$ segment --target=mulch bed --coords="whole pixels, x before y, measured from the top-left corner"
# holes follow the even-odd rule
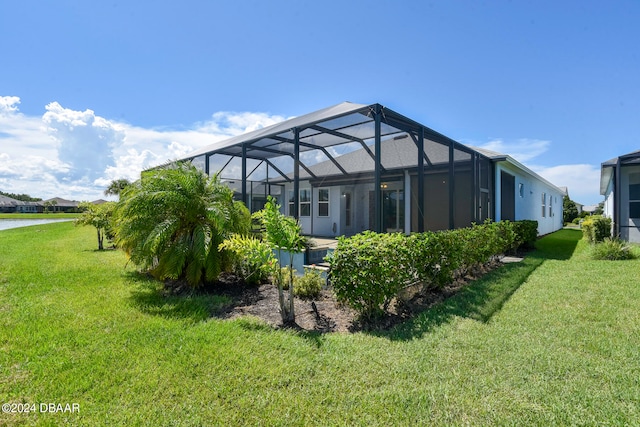
[[[207,292],[230,297],[233,302],[212,316],[227,319],[232,319],[245,316],[256,316],[275,328],[293,328],[306,331],[349,333],[364,330],[386,330],[400,323],[457,293],[475,279],[500,266],[502,262],[495,262],[479,268],[440,290],[423,291],[419,288],[405,292],[406,296],[403,301],[394,301],[384,317],[373,320],[364,320],[359,318],[356,312],[345,305],[337,302],[331,289],[323,290],[318,298],[311,300],[294,299],[294,305],[296,324],[283,326],[279,310],[277,287],[272,284],[266,283],[257,286],[248,286],[231,274],[223,274],[215,285],[208,288]],[[175,285],[167,284],[166,287],[173,287],[172,295],[176,293]]]

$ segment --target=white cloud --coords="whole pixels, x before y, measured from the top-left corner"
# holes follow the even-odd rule
[[[42,119],[47,126],[47,130],[49,134],[57,144],[58,157],[63,162],[70,165],[70,169],[61,177],[76,180],[87,179],[91,181],[101,176],[108,167],[113,165],[113,158],[112,154],[113,148],[122,144],[124,137],[124,133],[106,119],[96,116],[92,110],[76,111],[64,108],[56,101],[46,106],[47,111]]]
[[[238,113],[234,112],[218,112],[213,114],[211,120],[201,124],[197,129],[203,132],[218,134],[221,135],[232,136],[241,134],[263,128],[285,120],[285,117],[275,115],[273,116],[263,113],[242,112]]]
[[[20,102],[20,98],[15,96],[0,96],[0,114],[9,114],[19,111],[17,106]]]
[[[112,180],[123,178],[134,180],[138,179],[142,170],[158,165],[185,155],[197,149],[232,136],[279,122],[285,118],[261,113],[240,113],[222,112],[213,114],[211,120],[196,124],[187,130],[148,129],[121,123],[98,116],[91,110],[78,111],[66,108],[55,101],[47,105],[42,117],[26,116],[19,111],[20,97],[0,95],[0,190],[15,193],[24,193],[43,198],[60,197],[78,200],[91,200],[103,197],[103,191]]]
[[[570,198],[574,201],[586,205],[593,205],[597,204],[603,200],[603,196],[599,196],[600,180],[600,165],[596,166],[587,164],[568,164],[549,167],[541,166],[530,166],[531,169],[552,183],[558,186],[567,186]]]
[[[551,141],[544,140],[523,138],[512,141],[505,141],[501,139],[494,139],[487,143],[478,146],[485,149],[508,155],[522,163],[538,174],[557,186],[564,186],[568,188],[570,198],[576,202],[588,205],[599,203],[603,199],[599,194],[600,165],[578,164],[568,164],[552,166],[535,165],[536,160],[539,161],[540,157],[548,151],[551,146]]]
[[[480,145],[480,148],[484,148],[489,150],[508,155],[522,163],[525,163],[539,156],[548,150],[551,141],[534,139],[519,139],[507,142],[501,139],[495,139],[487,143]]]

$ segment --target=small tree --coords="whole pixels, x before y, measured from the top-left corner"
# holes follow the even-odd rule
[[[578,217],[578,210],[575,202],[570,199],[566,194],[563,198],[563,223],[571,223],[574,219]]]
[[[294,299],[293,262],[294,253],[303,252],[305,240],[301,233],[301,229],[299,224],[294,218],[283,215],[280,211],[280,207],[273,197],[269,196],[266,204],[263,210],[253,215],[263,224],[265,238],[267,242],[272,248],[278,252],[279,266],[276,273],[276,283],[278,288],[279,302],[282,320],[286,324],[295,322]],[[283,250],[289,252],[289,268],[284,270],[288,272],[287,278],[283,277],[282,254]],[[285,297],[284,289],[285,285],[285,279],[288,286],[288,295]]]
[[[57,205],[57,201],[55,200],[50,200],[43,203],[44,209],[44,213],[49,213],[50,209],[52,211],[54,210],[56,205]]]
[[[97,231],[98,246],[98,250],[104,250],[104,245],[103,243],[105,235],[108,239],[113,239],[112,225],[112,221],[115,204],[114,202],[108,202],[98,205],[87,202],[81,202],[78,208],[83,211],[80,216],[75,220],[75,225],[90,225],[95,227]]]

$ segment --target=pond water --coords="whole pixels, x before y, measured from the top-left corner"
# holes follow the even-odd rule
[[[3,230],[28,226],[46,224],[50,223],[57,222],[73,221],[73,219],[0,219],[0,230]]]

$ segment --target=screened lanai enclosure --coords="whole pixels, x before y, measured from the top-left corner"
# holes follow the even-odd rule
[[[184,158],[211,175],[215,173],[234,190],[237,199],[242,200],[252,212],[260,210],[270,195],[277,199],[284,213],[299,219],[304,233],[317,236],[351,235],[366,230],[382,232],[415,232],[463,227],[490,217],[494,175],[492,162],[488,157],[433,130],[378,104],[367,105],[346,102],[204,147]]]

